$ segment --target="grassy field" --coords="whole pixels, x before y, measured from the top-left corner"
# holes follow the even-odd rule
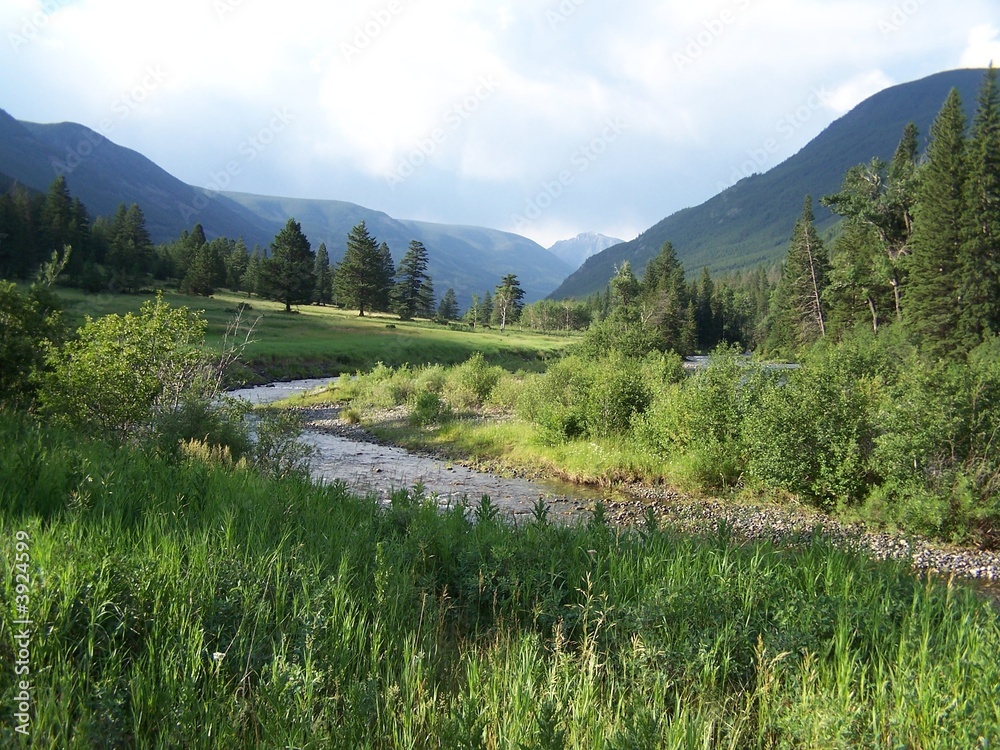
[[[370,369],[379,361],[389,365],[462,362],[476,351],[482,352],[488,360],[511,370],[537,370],[576,339],[570,337],[509,330],[502,334],[497,329],[457,330],[427,321],[401,321],[395,316],[377,314],[359,318],[356,312],[329,307],[302,306],[290,314],[284,312],[281,304],[253,298],[249,303],[253,308],[244,313],[244,322],[251,323],[261,316],[254,333],[255,343],[245,351],[250,371],[240,373],[245,379],[260,380],[328,376]],[[64,302],[66,318],[75,326],[83,322],[84,317],[137,311],[147,297],[136,295],[87,294],[77,290],[57,289]],[[245,295],[220,293],[210,298],[195,297],[165,292],[164,297],[169,304],[203,311],[209,325],[207,342],[216,347],[221,345],[223,335],[239,304],[248,302]]]
[[[302,481],[277,481],[193,459],[169,465],[145,451],[89,441],[73,433],[39,427],[21,415],[1,411],[0,554],[9,571],[0,581],[0,744],[5,747],[240,748],[721,748],[994,747],[999,737],[1000,621],[996,612],[966,589],[915,577],[898,564],[879,564],[830,548],[818,539],[796,548],[734,543],[725,531],[706,537],[681,537],[654,527],[626,533],[598,521],[569,528],[551,525],[540,508],[533,521],[513,527],[485,503],[441,513],[408,494],[396,494],[391,508]]]

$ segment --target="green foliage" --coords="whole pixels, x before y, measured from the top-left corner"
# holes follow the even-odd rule
[[[601,522],[566,526],[537,519],[509,525],[489,498],[443,512],[417,491],[395,493],[392,507],[349,496],[342,485],[313,486],[197,461],[170,463],[145,451],[99,442],[0,410],[0,496],[0,556],[30,555],[32,621],[32,688],[31,742],[52,747],[528,747],[973,747],[1000,732],[995,706],[1000,634],[994,610],[964,586],[919,580],[898,563],[875,563],[814,541],[783,549],[764,542],[731,544],[724,534],[683,537],[650,525],[642,534],[612,533]],[[0,631],[17,633],[15,608],[0,608]],[[14,746],[19,739],[10,720],[0,726],[0,744]],[[0,580],[0,598],[17,601],[14,575]],[[16,684],[0,682],[0,703],[15,706]],[[15,650],[2,648],[0,672],[14,673]]]
[[[159,412],[152,427],[153,442],[163,454],[176,460],[183,454],[185,445],[195,442],[207,447],[216,455],[224,455],[229,462],[251,461],[255,458],[254,443],[245,419],[250,408],[243,402],[232,399],[209,400],[197,392],[187,391],[182,394],[178,404],[173,408]]]
[[[445,387],[446,400],[456,408],[482,407],[489,399],[504,371],[499,366],[489,365],[481,352],[477,352],[465,362],[453,368],[448,375]]]
[[[588,435],[599,437],[606,437],[628,433],[634,418],[646,411],[651,399],[651,388],[634,362],[613,350],[608,356],[596,364],[585,396],[584,419]]]
[[[759,397],[766,378],[759,365],[751,362],[744,362],[737,351],[721,349],[712,354],[707,366],[690,376],[672,377],[657,389],[648,410],[635,421],[635,434],[640,445],[656,454],[685,464],[687,477],[703,487],[732,486],[742,474],[743,426],[746,415],[759,406]]]
[[[925,163],[920,169],[910,256],[907,260],[909,281],[905,294],[904,319],[915,340],[934,356],[942,356],[958,348],[959,316],[958,262],[963,235],[962,222],[967,168],[965,133],[966,121],[959,94],[953,89],[931,128]]]
[[[267,291],[268,295],[284,304],[286,312],[290,312],[292,304],[310,303],[315,286],[314,268],[316,259],[308,240],[302,232],[300,224],[290,217],[283,229],[276,235],[272,243],[270,256],[262,261],[261,272],[263,286]]]
[[[205,371],[204,334],[206,321],[186,308],[172,308],[158,296],[155,301],[146,301],[138,314],[110,315],[94,320],[89,318],[76,337],[60,348],[50,347],[47,356],[47,371],[40,395],[45,413],[77,428],[120,439],[147,429],[158,413],[176,407]]]
[[[427,272],[429,260],[427,248],[420,242],[413,239],[396,272],[396,282],[392,290],[392,309],[404,320],[412,319],[419,314],[423,315],[433,303],[433,290],[425,285],[430,279]]]
[[[448,418],[451,414],[449,406],[445,403],[437,392],[426,390],[422,390],[414,393],[411,397],[409,405],[410,411],[408,419],[411,426],[421,427],[436,424]]]
[[[877,433],[876,407],[881,378],[871,359],[878,356],[878,351],[852,342],[841,346],[821,347],[811,352],[801,368],[788,372],[786,381],[773,379],[760,395],[759,407],[747,412],[744,438],[748,482],[754,486],[783,489],[829,510],[839,503],[847,505],[860,503],[867,495],[873,471],[872,454]]]
[[[21,292],[10,282],[0,281],[0,400],[13,400],[33,396],[45,362],[45,350],[60,342],[65,333],[57,300],[47,288],[35,284],[26,292]]]
[[[338,302],[358,310],[360,316],[378,307],[380,301],[388,292],[391,277],[387,277],[383,258],[376,240],[368,231],[364,221],[352,228],[348,238],[345,254],[334,270],[334,295]]]

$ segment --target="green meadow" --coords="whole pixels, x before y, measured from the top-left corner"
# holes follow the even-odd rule
[[[3,410],[0,437],[6,453],[0,468],[0,558],[23,561],[25,584],[6,574],[0,584],[0,745],[37,748],[860,748],[988,748],[1000,739],[1000,620],[994,608],[963,586],[914,576],[900,564],[874,563],[827,546],[820,537],[796,547],[738,543],[724,531],[704,537],[681,536],[649,524],[630,532],[608,526],[599,514],[573,528],[551,524],[541,506],[530,521],[512,524],[484,499],[442,512],[415,493],[396,493],[390,507],[300,479],[274,480],[195,455],[169,462],[147,450],[88,439]],[[27,721],[14,719],[20,700],[29,706]],[[30,683],[26,699],[18,690],[25,673]]]
[[[237,369],[234,376],[254,382],[305,377],[319,377],[370,370],[378,361],[391,366],[437,363],[454,364],[467,360],[474,352],[482,352],[491,362],[512,370],[543,370],[546,361],[562,352],[575,339],[561,334],[543,334],[511,328],[504,332],[489,328],[474,330],[456,325],[452,327],[427,321],[401,321],[395,315],[375,314],[358,317],[357,312],[331,307],[303,305],[288,314],[280,303],[221,292],[209,298],[192,296],[165,291],[163,297],[172,306],[185,306],[193,310],[203,310],[208,326],[206,341],[210,346],[221,347],[227,327],[242,305],[250,304],[241,317],[244,327],[254,324],[252,344],[245,349],[245,369]],[[57,289],[65,309],[65,317],[75,328],[84,318],[138,311],[146,295],[88,294],[75,289]]]

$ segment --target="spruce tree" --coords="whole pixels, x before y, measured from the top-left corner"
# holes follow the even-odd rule
[[[234,292],[244,291],[246,288],[243,281],[250,261],[250,255],[242,236],[237,242],[232,252],[226,259],[226,284]]]
[[[359,310],[359,316],[363,317],[366,311],[376,310],[386,293],[387,283],[385,276],[386,271],[384,257],[375,238],[370,235],[363,220],[353,228],[348,236],[345,255],[337,265],[334,274],[334,293],[338,302]]]
[[[458,304],[455,292],[453,288],[448,288],[442,297],[438,307],[436,317],[442,321],[450,321],[457,320],[459,316]]]
[[[959,329],[960,291],[958,278],[960,254],[964,234],[962,226],[967,168],[965,134],[966,120],[958,91],[953,88],[932,125],[925,163],[920,168],[908,264],[909,275],[903,299],[903,316],[908,329],[918,345],[935,356],[945,356],[960,346]]]
[[[393,312],[399,315],[402,320],[408,320],[418,315],[418,310],[426,310],[427,304],[426,295],[421,296],[424,282],[430,278],[427,272],[429,263],[428,251],[422,243],[416,240],[412,240],[406,253],[401,261],[396,274],[396,281],[392,294]]]
[[[656,332],[661,349],[685,353],[693,351],[696,337],[696,324],[689,320],[688,309],[692,300],[685,279],[685,274],[672,243],[665,242],[658,255],[647,264],[641,284],[641,297],[643,308],[643,318]]]
[[[308,240],[302,232],[300,224],[290,217],[285,226],[275,237],[271,244],[271,255],[263,261],[262,268],[263,281],[268,290],[269,296],[285,304],[285,311],[290,313],[292,304],[308,303],[311,299],[315,281],[313,274],[315,258]]]
[[[107,262],[112,272],[112,282],[121,292],[136,292],[145,280],[151,264],[153,248],[145,223],[144,215],[136,203],[127,208],[121,203],[111,224],[110,239],[107,257]]]
[[[823,301],[823,293],[828,283],[829,263],[826,252],[815,228],[811,197],[807,196],[804,203],[802,215],[795,225],[786,258],[781,284],[783,288],[777,299],[785,309],[779,312],[781,323],[791,327],[789,339],[796,347],[809,344],[826,335],[825,307]]]
[[[325,243],[321,243],[316,253],[314,271],[315,285],[313,295],[313,301],[320,305],[330,305],[333,300],[333,273],[330,263],[328,250]]]
[[[987,334],[1000,332],[1000,93],[997,89],[997,70],[991,66],[985,76],[980,89],[977,109],[972,125],[968,150],[968,174],[965,186],[965,201],[963,223],[963,240],[960,253],[959,274],[960,313],[959,330],[962,349],[973,349]]]

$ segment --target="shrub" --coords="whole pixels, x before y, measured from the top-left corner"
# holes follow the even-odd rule
[[[644,379],[638,362],[613,350],[606,358],[597,364],[594,375],[586,394],[584,409],[587,431],[590,436],[605,437],[624,434],[629,430],[634,419],[645,411],[651,399],[651,391]]]
[[[488,365],[482,352],[477,352],[465,362],[453,368],[447,379],[446,391],[449,404],[458,408],[472,408],[481,406],[486,403],[504,371],[501,367]]]
[[[211,452],[226,453],[234,462],[252,455],[253,445],[246,419],[249,408],[249,404],[230,398],[212,401],[192,393],[185,393],[176,408],[164,411],[157,415],[153,426],[154,442],[163,454],[175,458],[184,453],[183,445],[196,442]]]
[[[426,426],[438,423],[450,416],[450,410],[437,393],[429,391],[423,391],[415,394],[410,404],[409,422],[411,426]]]
[[[138,314],[110,315],[88,321],[78,330],[78,337],[60,349],[50,348],[47,357],[48,371],[40,394],[44,409],[54,417],[82,429],[122,439],[148,428],[157,414],[177,408],[186,392],[211,382],[208,378],[209,365],[202,347],[206,323],[202,318],[185,307],[171,308],[159,295],[155,301],[146,301]]]
[[[595,374],[595,365],[577,356],[568,356],[552,364],[545,374],[525,376],[523,389],[517,401],[515,412],[521,418],[538,424],[542,429],[541,435],[543,442],[554,444],[586,434],[586,407],[587,399]]]
[[[51,342],[60,340],[64,334],[57,303],[51,292],[45,287],[33,285],[26,294],[19,292],[13,283],[0,281],[0,398],[32,396],[37,386],[37,376],[45,364],[45,349]]]
[[[842,345],[816,348],[799,369],[790,372],[785,383],[774,381],[760,392],[758,407],[747,411],[744,436],[748,476],[752,483],[763,488],[779,488],[798,495],[828,510],[838,504],[855,504],[864,499],[877,478],[874,474],[873,450],[878,432],[877,406],[882,395],[882,382],[870,352]]]

